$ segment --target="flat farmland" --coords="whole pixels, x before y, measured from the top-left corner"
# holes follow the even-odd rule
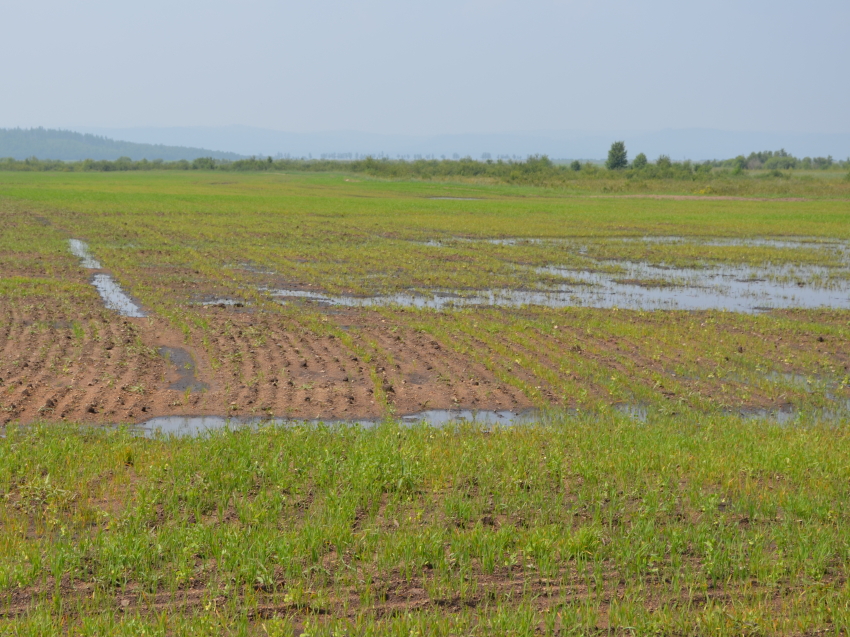
[[[359,174],[189,172],[0,174],[0,632],[14,634],[296,635],[843,634],[850,627],[847,432],[850,403],[850,200],[807,180],[804,196],[774,196],[772,183],[753,180],[742,197],[718,197],[666,187],[636,196],[608,192],[604,182],[576,189],[372,179]],[[200,419],[232,425],[195,436],[169,436],[155,430]]]
[[[678,405],[705,410],[770,410],[820,406],[847,395],[848,203],[844,200],[653,199],[571,195],[527,188],[373,181],[341,176],[190,174],[3,175],[0,179],[0,292],[0,352],[0,419],[27,423],[43,417],[93,423],[141,422],[155,416],[187,414],[341,419],[376,418],[439,409],[519,410],[550,407],[581,409],[623,405],[671,409]],[[104,272],[145,317],[123,316],[107,307],[90,281]],[[86,268],[68,247],[71,239],[83,242],[98,268]]]

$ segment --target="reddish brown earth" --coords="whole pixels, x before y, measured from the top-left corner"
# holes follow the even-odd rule
[[[122,318],[107,310],[56,312],[46,309],[23,311],[20,304],[0,304],[0,423],[15,421],[62,420],[98,423],[137,422],[161,415],[269,415],[299,418],[375,418],[388,412],[382,401],[398,415],[434,408],[471,407],[519,410],[532,404],[519,390],[503,385],[481,365],[458,359],[453,351],[424,334],[412,334],[403,339],[386,329],[363,330],[385,350],[380,353],[365,345],[369,360],[334,334],[317,334],[280,317],[211,309],[204,316],[211,323],[209,346],[191,337],[188,342],[161,318]],[[178,370],[157,352],[161,346],[184,349],[191,354],[196,366],[195,378],[209,387],[207,391],[181,391],[168,388],[182,377]],[[353,312],[344,328],[357,329],[353,323],[362,318]]]
[[[26,302],[0,299],[0,423],[52,420],[98,423],[138,422],[164,415],[224,415],[341,419],[377,418],[390,413],[401,415],[429,409],[487,409],[519,411],[548,405],[575,407],[580,396],[585,401],[617,402],[605,382],[612,373],[647,389],[660,400],[776,408],[795,397],[735,380],[735,375],[718,378],[704,374],[688,377],[671,373],[681,365],[706,369],[735,364],[746,344],[747,353],[793,372],[801,354],[818,357],[822,368],[844,376],[850,361],[850,345],[837,339],[821,343],[793,324],[780,333],[766,321],[759,332],[745,332],[732,316],[712,329],[730,340],[722,353],[709,341],[687,348],[657,352],[642,336],[631,339],[602,331],[590,335],[579,318],[561,315],[559,330],[545,333],[538,327],[511,326],[511,322],[536,319],[533,311],[482,311],[483,320],[504,322],[505,328],[496,332],[473,329],[473,322],[446,315],[430,315],[426,331],[415,313],[351,309],[317,314],[255,311],[249,308],[213,307],[196,309],[208,327],[183,334],[161,317],[125,318],[87,302]],[[661,316],[636,312],[628,321],[636,330],[643,321],[651,331],[700,327],[700,313]],[[188,351],[196,370],[180,370],[159,353],[163,346]],[[846,322],[846,315],[824,313],[818,323]]]

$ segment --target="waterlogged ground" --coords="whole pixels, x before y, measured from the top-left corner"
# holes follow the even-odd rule
[[[538,410],[528,410],[518,413],[507,410],[497,411],[485,410],[441,409],[424,411],[406,415],[397,419],[352,419],[340,420],[330,419],[298,420],[263,417],[246,418],[214,416],[174,416],[156,417],[141,423],[137,430],[151,436],[199,436],[220,430],[253,429],[270,426],[287,426],[292,427],[301,425],[332,426],[353,426],[372,428],[379,426],[384,422],[398,422],[408,425],[425,425],[433,427],[445,427],[451,425],[465,423],[482,426],[506,427],[539,423],[546,419]]]
[[[631,262],[624,260],[591,259],[585,267],[544,266],[535,271],[547,277],[549,285],[529,290],[521,280],[517,289],[430,291],[373,296],[332,295],[303,289],[271,289],[262,285],[257,289],[282,302],[297,300],[320,304],[354,307],[387,306],[444,309],[474,305],[517,307],[532,305],[551,307],[588,307],[645,309],[718,309],[749,312],[780,308],[850,308],[850,251],[844,243],[793,242],[759,239],[694,243],[677,238],[642,237],[643,242],[667,240],[685,253],[697,245],[772,246],[806,250],[805,255],[815,261],[812,250],[822,250],[824,265],[814,265],[799,261],[777,266],[769,261],[759,265],[720,265],[703,263],[696,267]],[[107,273],[97,273],[91,279],[107,308],[116,310],[123,316],[144,317],[144,312]],[[69,242],[71,252],[80,258],[82,267],[99,270],[103,267],[91,254],[86,243],[72,238]],[[483,242],[498,245],[544,245],[549,242],[530,239],[492,239]],[[238,305],[238,300],[223,298],[198,301],[202,305]],[[241,263],[238,268],[257,274],[275,275],[275,271]],[[588,255],[586,244],[570,245],[577,255]],[[431,246],[442,247],[451,243],[429,242]],[[609,248],[616,245],[617,240],[609,240]],[[562,248],[567,242],[558,242]]]
[[[91,276],[91,282],[99,294],[106,308],[117,311],[119,315],[136,318],[142,318],[146,315],[136,302],[130,298],[109,273],[97,272]],[[88,246],[85,242],[77,239],[69,239],[69,248],[72,254],[80,258],[81,267],[91,270],[102,270],[101,264],[92,256]]]
[[[807,184],[806,199],[706,198],[686,192],[662,199],[486,185],[381,182],[337,176],[191,174],[0,174],[0,633],[22,634],[501,635],[628,634],[807,635],[848,632],[847,422],[850,409],[850,310],[848,306],[850,203]]]
[[[3,175],[0,179],[0,285],[0,348],[0,423],[29,422],[42,418],[110,424],[170,416],[300,420],[372,421],[441,410],[524,413],[527,409],[582,409],[623,406],[783,415],[809,408],[840,413],[848,396],[849,223],[846,200],[622,199],[481,186],[347,182],[340,176],[237,175],[226,185],[197,172],[190,175]],[[816,384],[802,387],[793,377],[815,378]]]
[[[391,305],[439,309],[472,305],[569,307],[573,306],[644,309],[726,309],[736,311],[758,311],[767,308],[850,308],[850,249],[846,242],[802,238],[794,241],[759,238],[723,240],[694,237],[645,236],[638,238],[609,237],[604,240],[511,238],[488,239],[444,238],[414,243],[417,250],[434,253],[422,257],[423,262],[445,260],[459,262],[497,258],[502,262],[499,280],[506,280],[503,288],[489,286],[491,277],[482,277],[477,286],[442,289],[420,287],[387,294],[334,294],[304,287],[273,288],[274,271],[244,264],[237,267],[268,278],[262,289],[281,301],[305,300],[330,305],[357,306]],[[368,284],[374,287],[384,284],[376,273]]]

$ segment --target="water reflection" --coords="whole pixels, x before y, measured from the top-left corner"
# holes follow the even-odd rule
[[[72,254],[78,257],[81,261],[82,267],[89,269],[101,269],[102,267],[100,263],[91,255],[88,245],[83,241],[76,239],[69,239],[69,248]]]
[[[107,309],[115,310],[123,316],[137,318],[146,317],[147,315],[123,290],[119,284],[109,274],[99,273],[93,276],[92,283],[98,291]]]
[[[319,424],[373,427],[380,423],[381,419],[352,419],[348,420],[330,419],[320,419],[304,420],[279,418],[203,416],[167,416],[150,419],[138,426],[148,437],[157,434],[180,436],[196,436],[208,432],[226,428],[257,427],[261,425],[280,425]],[[399,417],[397,421],[406,424],[426,424],[431,426],[440,427],[455,423],[467,422],[488,426],[500,425],[507,426],[540,422],[540,413],[532,410],[521,412],[477,410],[429,410]]]
[[[579,290],[580,305],[605,308],[702,310],[717,309],[744,312],[750,312],[776,308],[850,308],[850,290],[846,281],[827,281],[828,272],[825,268],[814,266],[785,266],[765,268],[755,268],[748,266],[726,266],[700,269],[692,268],[679,268],[673,269],[642,263],[607,262],[603,264],[623,268],[621,273],[593,272],[554,267],[542,268],[542,272],[579,280],[589,284]]]
[[[176,367],[179,377],[177,381],[171,383],[168,387],[169,390],[194,393],[204,391],[209,389],[209,385],[196,379],[196,368],[194,360],[189,352],[182,348],[163,346],[158,349],[158,353],[165,358]]]
[[[326,294],[312,291],[279,289],[270,291],[273,297],[283,303],[294,301],[311,302],[322,305],[356,307],[393,306],[438,309],[472,306],[518,307],[528,305],[552,307],[584,307],[650,310],[662,309],[679,310],[702,310],[721,309],[748,313],[780,308],[850,308],[850,281],[827,280],[827,269],[814,266],[786,266],[774,268],[760,268],[728,266],[702,269],[688,268],[671,269],[642,263],[605,263],[620,271],[615,273],[550,267],[539,268],[537,272],[563,278],[571,282],[544,289],[510,289],[455,292],[451,291],[435,291],[430,295],[418,293],[401,293],[364,297]]]
[[[518,289],[443,290],[421,290],[369,296],[336,295],[313,291],[281,289],[270,292],[281,303],[302,302],[349,307],[394,306],[437,309],[480,305],[508,307],[524,306],[617,308],[647,310],[724,310],[750,312],[787,308],[850,308],[850,245],[844,241],[814,237],[740,238],[646,236],[591,240],[523,237],[490,238],[442,237],[416,243],[436,248],[484,243],[512,246],[552,244],[570,245],[578,255],[587,254],[587,241],[602,241],[607,245],[630,242],[667,243],[694,246],[735,246],[786,249],[829,250],[831,264],[840,263],[839,268],[797,263],[746,265],[736,264],[681,268],[641,262],[583,259],[583,267],[546,266],[541,268],[516,265],[519,280],[533,280],[543,274],[550,284]]]

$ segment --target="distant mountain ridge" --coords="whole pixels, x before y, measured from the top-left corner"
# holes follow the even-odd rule
[[[481,133],[422,136],[382,134],[345,131],[295,133],[244,126],[214,127],[127,128],[121,129],[81,128],[76,131],[43,129],[0,129],[0,158],[11,157],[20,160],[32,157],[70,161],[87,159],[114,160],[120,158],[174,161],[210,157],[221,160],[235,160],[249,156],[327,159],[353,159],[368,156],[411,159],[424,158],[525,159],[529,155],[547,155],[553,159],[604,159],[613,140],[625,140],[630,159],[642,151],[652,160],[662,154],[676,160],[699,160],[725,159],[758,151],[783,149],[800,158],[833,156],[836,160],[850,157],[850,134],[741,132],[706,129],[669,129],[652,132],[617,131],[588,133],[577,131],[540,131],[524,133]]]
[[[701,160],[724,159],[759,151],[784,149],[798,157],[832,156],[837,159],[850,158],[850,133],[812,133],[744,132],[699,128],[652,131],[613,131],[594,132],[572,131],[534,131],[522,133],[492,133],[449,134],[425,136],[368,133],[353,131],[336,131],[296,133],[245,126],[200,127],[148,127],[113,129],[99,128],[77,128],[82,131],[142,143],[157,143],[184,146],[216,148],[251,156],[278,156],[347,159],[369,155],[411,159],[421,157],[449,158],[470,156],[474,159],[508,157],[521,159],[534,154],[545,154],[554,159],[604,159],[612,141],[625,140],[630,158],[643,151],[651,160],[664,153],[675,160]]]
[[[215,151],[201,148],[120,141],[99,135],[63,130],[38,128],[28,129],[0,129],[0,159],[9,157],[19,160],[35,157],[44,160],[55,160],[72,161],[89,159],[96,160],[115,160],[121,157],[128,157],[134,160],[146,159],[151,161],[159,159],[164,161],[193,160],[199,157],[212,157],[217,159],[234,160],[241,158],[238,153]]]

